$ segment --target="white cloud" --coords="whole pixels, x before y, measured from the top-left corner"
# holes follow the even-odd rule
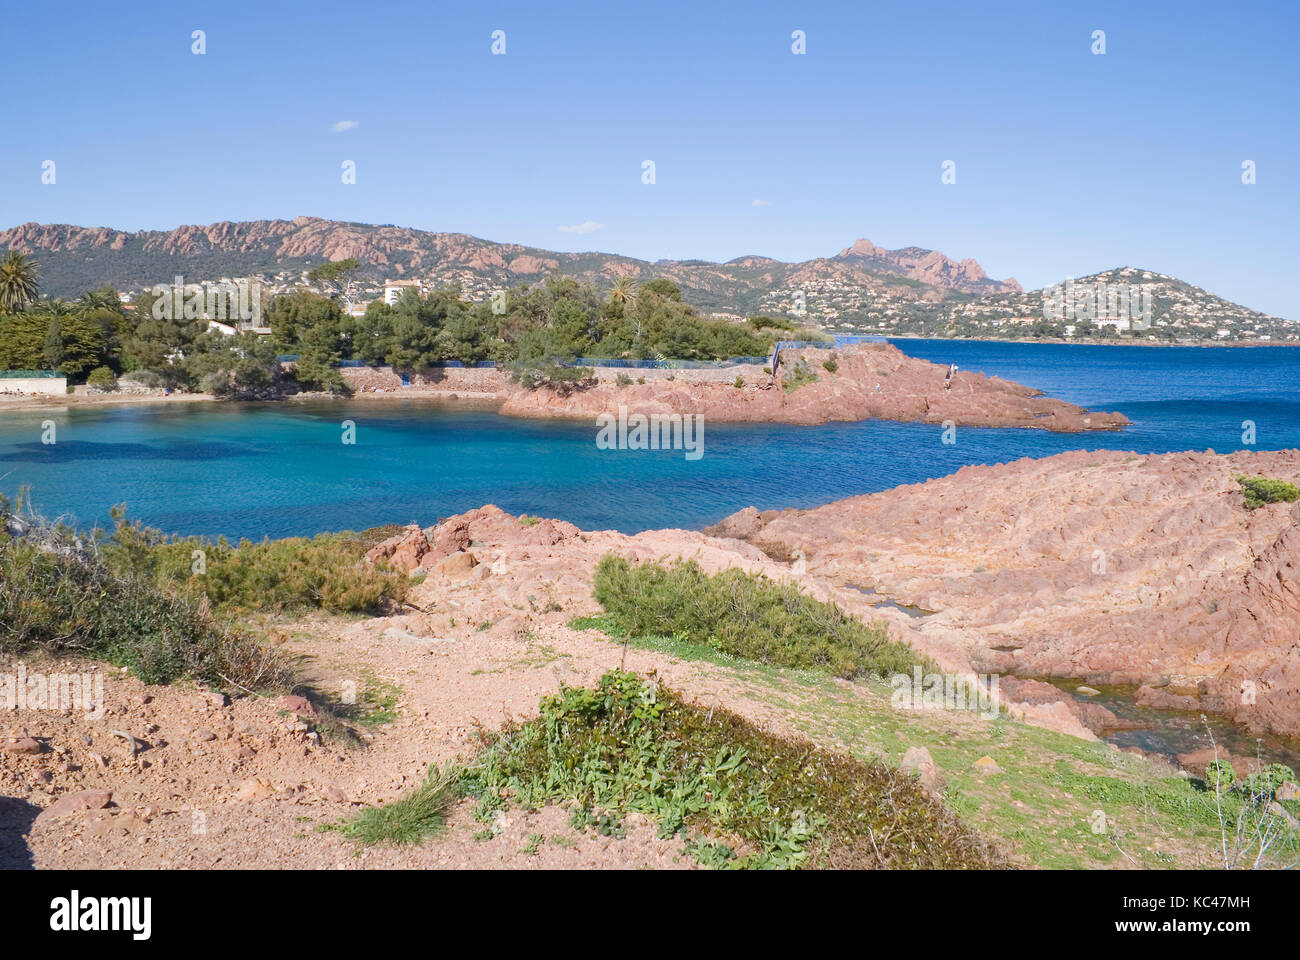
[[[358,126],[360,122],[352,120],[345,120],[334,123],[330,128],[332,132],[339,133],[347,131]]]
[[[757,207],[766,207],[771,205],[770,201],[758,199],[752,200],[752,206]]]
[[[604,224],[598,223],[590,220],[579,224],[567,226],[562,225],[556,228],[560,232],[582,234],[589,234],[604,228]]]

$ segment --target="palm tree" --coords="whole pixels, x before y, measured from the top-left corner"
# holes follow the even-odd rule
[[[61,320],[77,313],[77,305],[60,298],[50,300],[42,300],[30,306],[29,313],[52,320]]]
[[[638,296],[638,289],[635,281],[630,276],[619,276],[616,281],[609,295],[609,304],[617,304],[622,308],[622,312],[635,308]]]
[[[84,292],[76,302],[78,307],[84,310],[107,309],[120,311],[120,300],[115,290],[111,287],[104,287],[97,290]]]
[[[17,313],[30,303],[36,300],[39,294],[39,276],[38,263],[18,251],[11,249],[6,257],[0,264],[0,312],[9,313]]]

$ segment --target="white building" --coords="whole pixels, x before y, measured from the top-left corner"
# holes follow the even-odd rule
[[[391,280],[385,282],[384,291],[384,303],[391,305],[397,302],[406,290],[414,289],[419,295],[424,296],[424,286],[421,280]]]

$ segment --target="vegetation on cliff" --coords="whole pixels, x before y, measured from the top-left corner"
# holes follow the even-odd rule
[[[256,542],[243,540],[234,546],[224,538],[170,536],[127,519],[120,507],[114,510],[115,530],[102,544],[99,552],[111,569],[124,575],[145,577],[162,588],[201,595],[217,610],[234,615],[255,611],[295,612],[318,609],[339,613],[365,612],[378,613],[404,600],[411,582],[404,573],[362,560],[366,550],[377,542],[376,536],[343,532]]]
[[[1270,503],[1285,502],[1293,502],[1300,498],[1300,487],[1285,480],[1261,476],[1239,476],[1234,478],[1242,489],[1247,509],[1256,509]]]

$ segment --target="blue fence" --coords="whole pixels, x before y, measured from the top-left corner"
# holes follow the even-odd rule
[[[835,335],[833,339],[836,347],[842,347],[866,343],[888,343],[887,337],[880,335]]]
[[[887,338],[880,335],[835,335],[830,340],[808,341],[783,340],[776,343],[770,361],[771,369],[775,371],[779,362],[779,356],[782,350],[791,349],[833,349],[868,343],[888,343]]]
[[[777,342],[776,349],[780,350],[791,349],[814,348],[828,349],[839,348],[866,343],[886,343],[888,338],[878,335],[835,335],[827,340],[783,340]]]

